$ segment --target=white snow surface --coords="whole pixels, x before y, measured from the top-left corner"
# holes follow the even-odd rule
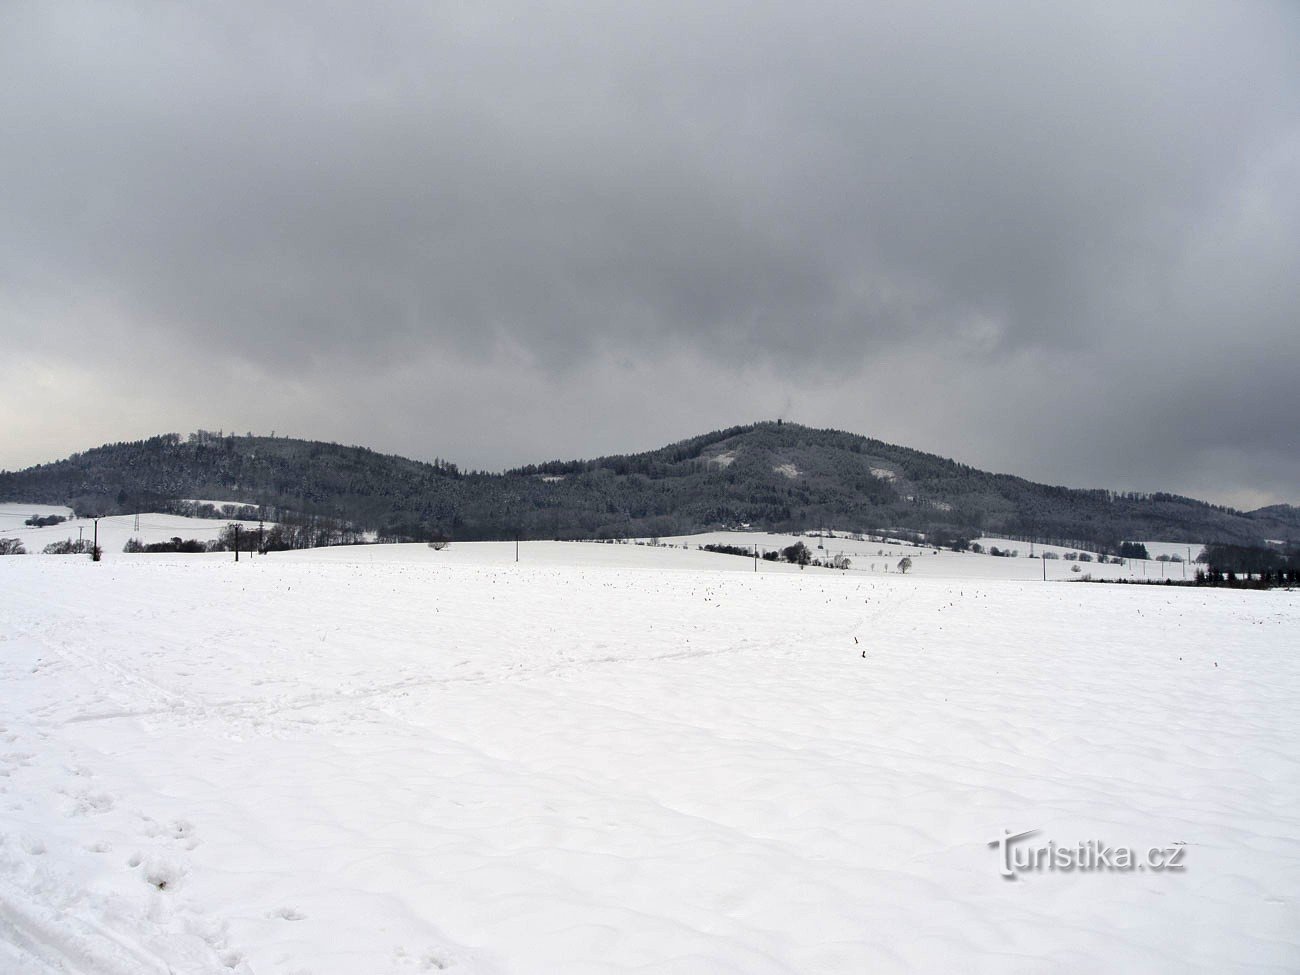
[[[120,556],[127,541],[135,537],[146,543],[164,542],[174,537],[204,541],[215,540],[228,524],[238,523],[246,529],[256,530],[258,522],[234,519],[202,519],[155,512],[107,516],[99,519],[98,540],[105,559]],[[29,554],[40,555],[45,547],[51,543],[81,537],[89,543],[94,535],[94,519],[74,517],[71,508],[3,502],[0,506],[0,537],[20,539]],[[45,515],[55,514],[70,519],[62,523],[39,528],[27,526],[23,523],[34,514]],[[67,559],[73,556],[50,556]]]
[[[1146,561],[1155,561],[1162,555],[1171,557],[1176,556],[1181,559],[1194,561],[1204,550],[1205,546],[1200,543],[1172,542],[1146,540],[1135,540],[1146,546],[1150,558]],[[1024,557],[1031,547],[1027,541],[998,537],[983,537],[975,540],[987,548],[991,545],[995,545],[1002,549],[1018,550]],[[1035,543],[1033,549],[1036,554],[1047,550],[1061,556],[1070,553],[1086,552],[1095,555],[1095,549]],[[1135,563],[1140,566],[1141,560]]]
[[[993,557],[985,553],[959,552],[918,545],[896,539],[881,541],[855,539],[844,533],[790,535],[748,531],[721,531],[660,539],[662,544],[695,549],[707,543],[751,548],[756,545],[760,551],[778,551],[800,540],[810,549],[814,558],[825,561],[840,555],[850,559],[850,573],[880,575],[898,572],[898,564],[904,556],[912,560],[908,575],[947,579],[1042,580],[1045,572],[1048,581],[1076,579],[1084,575],[1097,579],[1156,580],[1193,578],[1197,566],[1128,559],[1123,564],[1079,563],[1079,573],[1073,572],[1073,562],[1063,560],[1062,555],[1075,550],[1057,546],[1034,546],[1035,554],[1047,550],[1059,555],[1055,561],[1028,557],[1030,543],[994,537],[976,539],[986,550],[990,547],[1020,551],[1017,558]],[[1149,554],[1187,552],[1186,543],[1149,543]],[[772,571],[772,562],[760,565],[761,571]],[[1192,545],[1193,558],[1203,546]]]
[[[0,971],[8,973],[516,973],[1211,972],[1300,970],[1300,672],[1297,595],[926,576],[921,565],[909,576],[752,566],[745,558],[646,546],[536,543],[471,545],[436,552],[422,545],[337,548],[232,561],[230,557],[0,558]],[[1090,840],[1141,848],[1185,844],[1185,872],[1042,872],[1004,880],[992,839],[1029,828],[1064,846]]]

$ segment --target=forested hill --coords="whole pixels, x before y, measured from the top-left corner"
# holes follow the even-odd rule
[[[718,431],[645,453],[536,464],[499,474],[463,472],[450,462],[424,463],[352,446],[274,437],[169,434],[142,441],[111,444],[18,472],[0,472],[0,500],[69,504],[82,514],[165,510],[177,499],[236,501],[343,522],[391,537],[419,539],[439,532],[458,539],[522,537],[606,537],[677,534],[743,524],[774,530],[833,528],[841,530],[908,529],[947,536],[999,534],[1092,545],[1103,549],[1125,538],[1256,543],[1263,539],[1300,539],[1300,510],[1283,504],[1247,513],[1172,495],[1141,495],[1046,486],[1012,476],[989,473],[936,456],[843,432],[770,421]]]

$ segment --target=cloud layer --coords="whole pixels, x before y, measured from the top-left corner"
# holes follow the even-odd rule
[[[0,465],[18,467],[99,442],[203,425],[323,437],[492,468],[545,457],[645,448],[710,428],[774,415],[855,430],[1001,469],[1073,484],[1174,490],[1241,504],[1300,500],[1296,435],[1300,232],[1300,11],[1292,4],[1188,4],[1143,4],[490,4],[275,5],[11,4],[0,10],[0,319],[6,349],[0,402],[11,422]]]

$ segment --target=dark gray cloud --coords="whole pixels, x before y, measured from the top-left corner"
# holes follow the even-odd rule
[[[1299,501],[1300,456],[1290,420],[1298,412],[1300,201],[1300,9],[1293,4],[1177,3],[1142,4],[489,4],[274,5],[9,4],[0,9],[0,321],[7,350],[2,401],[13,425],[0,464],[14,467],[109,439],[200,425],[300,433],[493,467],[540,457],[648,447],[710,427],[784,413],[1055,481],[1181,491],[1232,502]]]

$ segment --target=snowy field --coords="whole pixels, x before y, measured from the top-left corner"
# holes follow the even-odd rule
[[[0,558],[0,971],[7,973],[527,973],[1200,972],[1300,970],[1300,606],[1294,593],[1103,586],[943,576],[961,567],[1039,562],[925,555],[910,574],[800,570],[681,549],[554,543],[497,544],[339,548],[232,561],[229,555]],[[1004,880],[995,838],[1037,828],[1035,842],[1181,849],[1182,871],[1025,872]]]
[[[1026,542],[988,536],[976,540],[986,550],[992,547],[1020,552],[1019,557],[1011,558],[919,546],[896,539],[889,541],[859,540],[842,533],[829,536],[775,534],[745,531],[723,531],[660,539],[661,544],[695,549],[705,544],[756,547],[761,551],[778,551],[801,540],[811,551],[813,558],[825,561],[839,555],[850,559],[850,572],[881,575],[898,572],[898,562],[904,557],[911,559],[910,575],[946,579],[993,579],[1029,581],[1076,579],[1084,573],[1098,579],[1159,580],[1193,578],[1196,566],[1157,562],[1157,555],[1178,553],[1184,559],[1189,550],[1194,559],[1204,548],[1198,544],[1146,542],[1151,560],[1126,560],[1122,565],[1102,564],[1095,561],[1079,563],[1079,572],[1072,571],[1075,563],[1064,559],[1066,554],[1080,550],[1048,545],[1034,545],[1035,554],[1046,550],[1058,557],[1054,559],[1029,558],[1030,545]],[[766,571],[767,562],[759,568]]]
[[[745,531],[720,531],[660,539],[654,554],[647,553],[649,539],[632,540],[624,544],[525,542],[528,560],[534,564],[638,566],[672,569],[712,569],[722,571],[754,571],[738,557],[699,553],[699,546],[717,544],[777,551],[802,540],[819,561],[842,555],[850,560],[851,573],[879,575],[898,573],[901,558],[911,558],[910,575],[947,579],[996,579],[1025,581],[1071,579],[1086,574],[1098,579],[1182,579],[1194,576],[1195,566],[1154,561],[1159,554],[1200,555],[1202,545],[1146,541],[1151,561],[1130,560],[1122,565],[1079,563],[1080,572],[1073,572],[1073,563],[1062,558],[1046,561],[1027,558],[1029,543],[993,537],[976,539],[984,548],[1019,549],[1020,558],[1003,558],[967,552],[957,553],[895,540],[885,542],[856,540],[841,532],[828,537]],[[100,518],[99,537],[104,559],[118,559],[127,540],[136,538],[145,543],[166,542],[174,537],[213,541],[232,520],[195,518],[154,512]],[[19,538],[29,554],[39,554],[50,542],[93,537],[93,520],[74,518],[71,508],[0,502],[0,538]],[[444,563],[471,564],[514,562],[514,543],[457,543],[440,557]],[[346,550],[323,558],[348,560],[417,561],[428,559],[423,545],[383,546],[362,556]],[[63,523],[36,529],[23,523],[32,515],[58,514],[70,519]],[[760,572],[785,572],[791,567],[762,561]],[[1034,552],[1048,551],[1061,557],[1071,550],[1062,547],[1037,545]],[[239,521],[245,530],[256,530],[256,521]],[[126,555],[129,559],[156,556]]]
[[[98,539],[105,559],[120,554],[128,540],[136,538],[147,544],[167,541],[174,537],[204,541],[215,540],[226,525],[237,523],[248,529],[256,530],[258,522],[250,521],[201,519],[154,512],[135,515],[117,515],[99,518]],[[38,554],[51,543],[83,538],[88,544],[94,536],[94,519],[76,518],[69,507],[0,502],[0,538],[19,538],[29,554]],[[38,528],[25,525],[25,521],[33,515],[57,515],[67,518],[65,522]]]

